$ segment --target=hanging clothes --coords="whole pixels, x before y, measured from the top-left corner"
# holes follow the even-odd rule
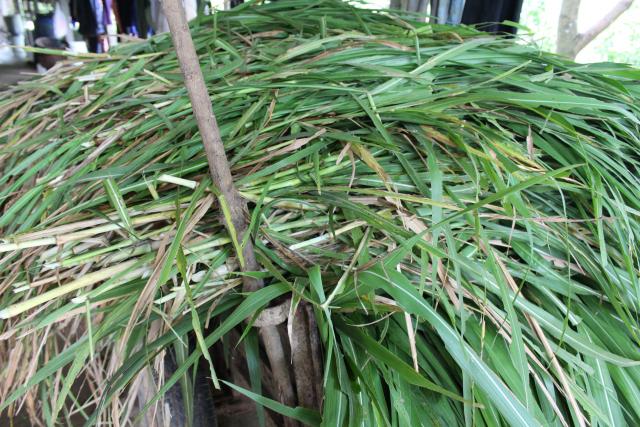
[[[472,25],[477,25],[478,28],[491,33],[502,34],[506,33],[515,34],[517,29],[512,26],[501,24],[504,21],[519,22],[523,0],[466,0],[464,11],[462,17],[462,23]]]
[[[79,24],[79,33],[84,36],[93,36],[105,33],[106,29],[103,22],[104,8],[102,0],[72,0],[71,5],[71,11],[73,19]]]
[[[146,38],[153,32],[149,24],[148,16],[149,2],[151,0],[131,0],[135,1],[137,14],[138,29],[140,36]]]
[[[430,14],[433,18],[429,22],[436,23],[454,25],[460,24],[463,10],[465,4],[465,0],[430,0]]]
[[[103,13],[102,20],[105,27],[105,34],[106,32],[106,26],[110,25],[113,23],[111,19],[112,13],[112,4],[113,0],[102,0],[103,2]]]
[[[118,23],[119,32],[121,33],[143,38],[153,35],[153,31],[149,23],[150,0],[115,0],[114,7]]]
[[[85,38],[89,52],[102,53],[109,49],[104,36],[107,32],[107,26],[111,24],[111,10],[112,0],[72,0],[72,5],[71,12],[74,20],[79,23],[79,31]]]
[[[58,39],[64,39],[68,47],[72,48],[74,40],[73,31],[71,26],[69,25],[71,21],[71,14],[69,0],[57,0],[54,11],[54,25],[55,37]]]
[[[124,34],[139,37],[140,33],[138,27],[138,19],[137,2],[132,0],[115,0],[114,7],[118,23],[119,31]],[[142,12],[144,12],[143,8]]]

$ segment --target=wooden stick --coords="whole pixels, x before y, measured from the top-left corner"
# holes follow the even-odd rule
[[[236,190],[225,151],[195,48],[190,32],[181,0],[162,0],[161,4],[166,15],[177,56],[205,150],[212,180],[228,204],[231,215],[231,221],[239,240],[241,243],[248,226],[245,214],[247,210],[246,203]],[[289,373],[289,367],[277,326],[264,326],[260,331],[274,375],[274,380],[283,404],[295,406],[295,393]],[[258,271],[260,268],[256,260],[253,245],[249,238],[241,252],[244,259],[243,271]],[[243,290],[254,291],[264,286],[262,280],[243,275]],[[293,420],[285,420],[286,425],[297,425]]]
[[[163,0],[162,6],[168,22],[174,45],[199,131],[205,151],[212,180],[228,204],[234,229],[241,242],[248,226],[246,218],[247,207],[245,201],[236,190],[216,119],[214,114],[193,41],[189,29],[184,10],[179,0]],[[241,252],[245,263],[243,271],[259,271],[259,265],[256,260],[252,241],[249,239]],[[254,291],[262,287],[262,280],[244,275],[243,280],[243,291]]]

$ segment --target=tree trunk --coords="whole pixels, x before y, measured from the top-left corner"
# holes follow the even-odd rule
[[[578,35],[577,28],[577,22],[581,0],[563,0],[558,23],[557,38],[557,53],[573,59],[577,55],[577,51],[575,51],[575,42]]]
[[[577,23],[581,0],[563,0],[558,24],[557,41],[557,53],[565,56],[573,60],[581,50],[592,41],[607,28],[632,5],[633,0],[620,0],[597,22],[588,30],[583,33],[578,33]]]

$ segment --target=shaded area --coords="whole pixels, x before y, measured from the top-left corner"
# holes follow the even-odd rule
[[[26,80],[33,78],[36,72],[35,72],[34,68],[26,64],[2,64],[0,67],[0,87],[4,87],[9,86],[18,82]]]

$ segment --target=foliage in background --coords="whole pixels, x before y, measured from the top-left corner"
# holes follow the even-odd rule
[[[638,24],[640,17],[640,4],[636,0],[623,15],[578,54],[577,61],[582,62],[603,62],[608,61],[640,65],[640,28]],[[525,0],[521,16],[521,24],[531,29],[532,38],[541,49],[548,51],[556,51],[556,38],[561,1],[549,0]],[[585,26],[601,16],[610,5],[609,3],[596,0],[583,0],[581,11],[578,21],[579,29],[583,30]]]
[[[154,404],[174,382],[189,391],[202,350],[216,344],[244,348],[250,390],[220,380],[273,410],[312,425],[487,425],[640,425],[640,334],[639,313],[640,163],[640,71],[623,65],[580,65],[537,50],[471,30],[408,21],[387,13],[359,10],[334,0],[283,0],[269,4],[243,6],[192,23],[193,35],[236,181],[242,194],[251,201],[251,228],[268,287],[254,293],[240,294],[236,260],[229,257],[231,241],[220,220],[218,202],[209,189],[206,160],[168,34],[141,43],[121,45],[110,54],[76,58],[39,79],[5,91],[0,98],[0,233],[0,411],[22,411],[51,425],[81,416],[87,424],[129,421]],[[324,397],[321,413],[275,403],[254,332],[243,323],[283,296],[307,303],[318,324],[324,359]],[[158,381],[156,399],[137,401],[145,372],[162,370],[163,352],[173,348],[180,367],[166,382]]]

